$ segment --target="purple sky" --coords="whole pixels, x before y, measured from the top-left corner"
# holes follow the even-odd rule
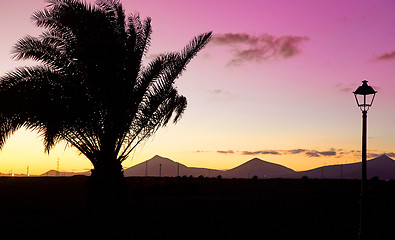
[[[287,1],[270,0],[260,1],[213,1],[209,0],[195,1],[153,1],[142,0],[138,1],[123,1],[127,14],[139,12],[142,17],[152,16],[153,33],[151,47],[146,60],[162,52],[179,50],[194,36],[207,31],[214,31],[214,37],[208,46],[193,60],[177,83],[180,93],[188,98],[188,109],[178,125],[171,125],[161,130],[129,159],[123,166],[128,167],[158,154],[191,166],[225,169],[234,167],[254,157],[285,165],[296,170],[304,170],[323,165],[359,161],[361,138],[361,114],[355,103],[352,92],[366,79],[378,92],[374,105],[368,115],[368,147],[370,156],[383,153],[395,154],[395,83],[395,1],[319,1],[309,0]],[[11,138],[0,155],[0,172],[25,172],[28,164],[32,173],[40,173],[56,166],[57,157],[61,162],[61,170],[75,171],[92,168],[89,161],[80,156],[72,149],[64,150],[64,145],[59,145],[48,157],[45,153],[37,133],[21,131]],[[11,49],[18,39],[28,34],[37,36],[42,30],[33,26],[29,16],[36,10],[40,10],[47,4],[41,0],[15,1],[0,0],[0,33],[0,74],[32,62],[16,62],[9,57]]]

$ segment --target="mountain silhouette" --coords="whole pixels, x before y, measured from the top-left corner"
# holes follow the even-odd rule
[[[259,178],[277,178],[286,175],[294,173],[295,171],[291,169],[278,164],[276,164],[264,161],[258,158],[254,158],[237,167],[226,171],[223,177],[234,178],[249,178],[255,176]]]
[[[315,178],[344,179],[361,179],[361,162],[357,163],[345,164],[341,164],[321,167],[305,171],[295,172],[296,173],[282,177],[297,178],[304,176],[311,178]],[[378,177],[381,179],[395,179],[395,161],[386,155],[382,155],[378,157],[367,161],[367,178]]]
[[[52,170],[50,170],[40,175],[41,176],[49,176],[53,177],[60,176],[69,176],[80,175],[84,175],[88,176],[90,175],[90,171],[84,172],[67,172]]]
[[[389,157],[385,155],[381,155],[383,156],[378,157],[367,162],[367,176],[370,178],[376,176],[377,176],[382,179],[395,179],[395,161]]]
[[[203,168],[188,167],[182,164],[176,162],[170,159],[166,158],[157,155],[153,157],[153,158],[124,170],[124,174],[126,177],[133,176],[158,176],[167,177],[186,176],[190,176],[197,177],[201,175],[207,177],[215,177],[223,174],[223,171],[211,169]]]
[[[199,177],[197,176],[212,177],[216,177],[220,175],[225,178],[251,178],[256,175],[259,178],[300,178],[304,176],[311,178],[344,179],[361,179],[361,163],[340,164],[321,167],[305,171],[296,171],[281,165],[269,162],[256,158],[250,160],[236,167],[229,170],[219,170],[204,168],[188,167],[173,160],[156,155],[153,158],[124,170],[125,177],[138,176],[151,176],[156,177],[160,176],[165,177],[188,176]],[[385,180],[395,179],[395,161],[386,155],[382,155],[378,157],[367,161],[367,177],[371,178],[376,176],[380,179]],[[90,175],[90,171],[77,173],[71,172],[61,172],[57,173],[54,169],[40,175],[41,176],[57,176]]]

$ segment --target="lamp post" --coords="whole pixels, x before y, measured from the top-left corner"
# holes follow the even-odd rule
[[[362,173],[361,184],[360,207],[360,219],[359,240],[366,240],[366,216],[364,207],[366,194],[367,165],[366,163],[367,137],[367,112],[372,105],[374,99],[377,92],[373,88],[366,83],[369,81],[364,80],[362,85],[357,88],[355,92],[353,92],[358,106],[362,112]]]

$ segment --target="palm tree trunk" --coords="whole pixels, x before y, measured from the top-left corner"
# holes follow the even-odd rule
[[[87,182],[87,202],[88,218],[94,228],[97,232],[94,234],[105,235],[108,233],[114,234],[114,229],[118,229],[122,224],[122,217],[123,209],[125,209],[127,201],[127,185],[123,173],[121,164],[116,159],[108,160],[106,161],[100,161],[100,164],[96,164],[94,169],[91,170],[92,173]]]
[[[93,205],[102,204],[105,206],[111,203],[119,203],[116,205],[119,205],[126,200],[126,185],[124,175],[121,167],[117,168],[105,169],[96,168],[91,170],[91,175],[88,180],[87,184],[88,190],[88,204],[95,204]]]

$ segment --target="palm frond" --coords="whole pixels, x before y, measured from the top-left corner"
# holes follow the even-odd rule
[[[53,67],[55,69],[62,69],[65,65],[69,65],[70,61],[65,54],[65,52],[61,45],[57,41],[55,45],[48,41],[44,42],[37,38],[29,36],[26,36],[18,41],[14,47],[12,51],[12,57],[17,60],[26,59],[31,59],[37,61],[45,63],[49,66]]]
[[[58,143],[62,140],[61,136],[62,126],[55,121],[49,121],[43,126],[42,131],[42,136],[44,145],[44,149],[49,155],[50,150]]]
[[[209,33],[205,33],[193,38],[184,48],[181,52],[181,57],[186,60],[187,60],[186,64],[207,44],[210,40],[212,36],[212,32],[207,32]]]
[[[95,3],[99,6],[104,10],[110,22],[114,25],[114,29],[116,30],[119,35],[125,35],[125,13],[123,8],[122,5],[119,0],[99,0]]]
[[[0,150],[3,148],[8,138],[15,132],[20,128],[23,126],[23,121],[21,120],[16,116],[12,118],[3,117],[1,113],[0,116]]]
[[[41,66],[29,67],[16,69],[16,70],[7,74],[0,79],[0,107],[1,111],[0,116],[0,140],[1,138],[0,147],[11,134],[21,127],[42,132],[46,129],[44,126],[49,115],[48,111],[52,102],[48,94],[55,84],[51,79],[55,79],[58,77],[56,73],[52,72],[49,68]],[[56,141],[54,136],[51,140],[48,136],[44,142],[49,143],[45,145],[46,149]],[[51,121],[52,125],[55,121]]]
[[[135,50],[135,54],[136,54],[138,58],[142,58],[147,52],[151,42],[152,27],[151,26],[151,17],[150,19],[149,17],[144,20],[141,30],[139,34],[137,34],[137,38]]]

